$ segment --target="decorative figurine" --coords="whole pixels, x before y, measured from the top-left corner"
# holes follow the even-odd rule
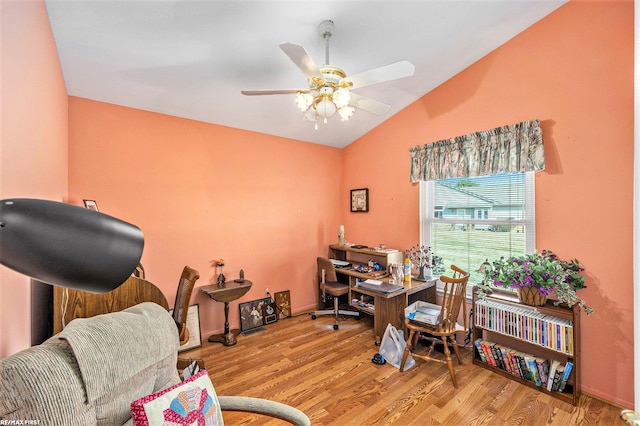
[[[445,271],[442,267],[442,259],[435,255],[432,251],[430,247],[418,244],[408,250],[405,250],[405,255],[418,269],[418,276],[416,279],[419,281],[425,281]]]
[[[223,273],[223,268],[225,264],[223,259],[217,259],[211,261],[212,267],[213,265],[216,269],[217,275],[217,284],[220,285],[224,285],[226,282],[226,278]],[[219,271],[218,273],[218,269],[219,267]]]

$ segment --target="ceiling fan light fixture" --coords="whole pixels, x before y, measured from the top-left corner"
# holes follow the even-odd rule
[[[326,119],[334,115],[337,110],[336,106],[333,102],[330,94],[320,94],[316,99],[315,110],[319,116]]]
[[[338,109],[339,109],[348,105],[350,101],[351,97],[349,90],[342,88],[338,88],[333,94],[332,99]]]
[[[338,108],[338,113],[339,113],[341,117],[341,121],[347,121],[353,114],[355,110],[355,108],[349,105],[347,105],[340,108]]]
[[[307,111],[313,103],[314,99],[312,95],[309,93],[297,92],[296,95],[295,99],[296,105],[303,113]]]
[[[303,114],[304,119],[308,121],[315,122],[317,121],[318,116],[314,108],[308,108]]]

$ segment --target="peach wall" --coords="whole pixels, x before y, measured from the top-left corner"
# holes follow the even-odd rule
[[[335,241],[341,212],[338,188],[342,186],[342,153],[339,149],[285,139],[71,97],[69,104],[70,125],[69,148],[69,195],[72,202],[82,205],[82,199],[95,199],[101,211],[137,225],[145,233],[145,247],[142,260],[148,279],[164,292],[171,306],[174,302],[178,279],[184,264],[200,271],[201,278],[196,284],[192,303],[199,303],[203,337],[223,329],[223,305],[212,300],[196,289],[211,282],[214,272],[210,260],[224,257],[226,278],[237,278],[240,268],[253,283],[252,289],[240,300],[247,301],[264,297],[267,286],[273,292],[290,289],[293,312],[314,307],[316,303],[315,256],[327,254],[327,245]],[[231,327],[239,326],[238,302],[232,302],[230,310]]]
[[[2,47],[1,87],[2,91],[0,157],[0,199],[18,197],[41,198],[64,201],[67,189],[67,96],[44,2],[39,1],[0,1],[0,19]],[[30,280],[26,277],[0,266],[0,358],[4,357],[30,346]]]
[[[634,37],[633,2],[578,2],[572,1],[436,89],[345,149],[345,176],[343,194],[350,188],[371,187],[371,213],[346,215],[345,224],[348,239],[360,242],[408,248],[417,242],[419,235],[419,186],[409,184],[409,147],[466,133],[535,118],[542,120],[547,160],[547,170],[536,175],[537,248],[550,249],[565,258],[579,258],[586,268],[588,288],[580,293],[596,309],[593,316],[582,315],[582,388],[584,392],[627,407],[633,407],[633,268],[632,259],[633,119],[633,55]]]

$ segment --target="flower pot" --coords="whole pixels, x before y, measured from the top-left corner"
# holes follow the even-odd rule
[[[521,303],[532,306],[541,306],[545,305],[546,301],[546,296],[540,293],[536,287],[527,286],[525,287],[518,287],[518,296]]]

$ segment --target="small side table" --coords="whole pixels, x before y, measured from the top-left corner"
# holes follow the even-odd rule
[[[201,287],[200,290],[214,300],[220,302],[224,303],[225,318],[224,329],[224,333],[210,336],[208,339],[209,342],[215,342],[224,344],[226,346],[232,346],[237,343],[236,336],[241,333],[239,329],[229,330],[229,302],[236,300],[248,292],[252,285],[251,281],[247,280],[239,281],[233,280],[222,284],[213,284]]]

